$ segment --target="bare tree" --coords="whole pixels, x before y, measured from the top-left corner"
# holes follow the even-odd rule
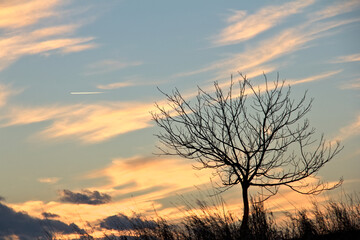
[[[316,175],[319,170],[343,149],[338,142],[334,144],[326,142],[322,135],[317,141],[313,139],[315,132],[314,128],[310,128],[309,121],[304,117],[310,111],[313,99],[306,101],[307,91],[303,94],[299,101],[293,100],[290,95],[291,91],[290,86],[285,87],[285,81],[279,81],[279,75],[274,82],[268,83],[266,75],[264,85],[256,87],[241,73],[238,86],[234,84],[232,79],[228,90],[225,94],[218,83],[214,82],[215,92],[211,94],[198,87],[198,93],[193,103],[185,99],[176,88],[171,94],[162,93],[167,97],[168,106],[162,106],[156,105],[158,112],[152,114],[153,119],[162,130],[157,136],[164,147],[158,146],[162,153],[168,155],[176,155],[190,159],[194,159],[200,163],[200,168],[213,168],[219,176],[225,188],[240,184],[242,188],[243,209],[242,230],[248,231],[249,203],[249,187],[258,187],[270,194],[262,195],[268,197],[275,194],[280,186],[284,185],[299,193],[308,194],[316,194],[322,191],[332,189],[340,185],[342,180],[332,186],[319,180]],[[313,175],[318,181],[314,184],[304,180]]]

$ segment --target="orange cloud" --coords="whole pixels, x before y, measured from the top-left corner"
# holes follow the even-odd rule
[[[179,159],[168,159],[156,157],[150,157],[136,156],[129,158],[115,158],[112,163],[102,169],[91,172],[82,177],[88,179],[92,178],[107,177],[109,180],[109,184],[94,188],[89,188],[90,191],[99,191],[102,193],[111,195],[113,201],[106,204],[99,205],[77,204],[76,205],[54,201],[47,202],[37,201],[28,201],[23,203],[13,204],[8,204],[15,209],[28,212],[31,216],[40,217],[42,212],[49,212],[59,215],[62,221],[69,223],[74,222],[80,225],[85,224],[84,219],[88,222],[95,224],[98,220],[120,212],[127,215],[132,215],[133,212],[140,213],[146,216],[154,217],[154,209],[161,216],[167,216],[172,219],[183,215],[176,206],[165,206],[156,200],[171,197],[175,197],[179,194],[197,190],[193,186],[208,183],[211,175],[209,170],[197,171],[192,169],[191,161]],[[75,189],[72,191],[77,191],[80,189]]]
[[[52,18],[61,16],[56,8],[63,1],[53,0],[46,1],[38,0],[31,1],[10,1],[5,4],[0,4],[0,28],[5,29],[4,33],[0,39],[0,71],[8,66],[21,57],[27,55],[45,53],[56,50],[61,53],[68,53],[81,51],[96,47],[95,43],[91,43],[94,37],[69,37],[81,24],[76,24],[58,25],[39,28],[34,25],[45,18]]]
[[[97,190],[112,196],[113,201],[110,205],[123,207],[120,209],[133,209],[137,207],[136,212],[141,212],[147,215],[149,214],[153,216],[154,209],[161,214],[166,215],[170,212],[174,213],[170,218],[177,217],[180,213],[175,206],[165,206],[156,200],[160,199],[173,198],[180,194],[186,193],[190,191],[196,191],[195,185],[199,186],[208,184],[211,176],[211,170],[195,171],[192,167],[192,161],[176,158],[168,159],[170,158],[151,157],[136,156],[129,158],[115,158],[110,165],[102,169],[91,172],[82,177],[89,179],[108,177],[108,184],[89,190]]]
[[[260,10],[254,14],[247,17],[245,11],[236,11],[235,14],[228,19],[228,22],[235,22],[229,26],[224,29],[216,39],[215,44],[220,45],[226,45],[238,43],[249,39],[254,37],[259,34],[273,27],[282,20],[287,17],[291,15],[295,14],[299,12],[304,8],[314,3],[314,0],[307,0],[305,1],[298,1],[286,3],[280,6],[268,6]]]
[[[0,118],[5,122],[2,126],[4,127],[16,125],[22,125],[51,120],[59,118],[66,116],[66,112],[70,111],[78,106],[66,106],[62,107],[54,105],[55,106],[41,107],[30,108],[20,107],[12,107],[7,114],[5,114]]]
[[[350,12],[359,7],[360,5],[359,1],[355,0],[349,0],[347,1],[337,2],[334,4],[316,12],[309,14],[308,17],[312,21],[319,21],[324,19],[329,18],[348,12]]]
[[[13,95],[15,95],[21,92],[23,90],[16,90],[12,89],[9,85],[0,84],[0,107],[1,107],[5,106],[7,102],[9,97]]]
[[[285,84],[293,86],[294,85],[305,83],[322,80],[329,77],[333,76],[343,71],[341,70],[335,70],[337,71],[333,71],[327,72],[301,79],[292,79],[286,80]],[[247,78],[251,80],[253,78],[264,74],[265,73],[270,72],[274,70],[273,68],[264,68],[265,70],[263,71],[260,69],[250,72],[246,75]],[[258,90],[263,91],[266,89],[271,90],[275,88],[275,86],[272,81],[269,81],[268,85],[264,84],[256,85],[253,87],[260,89]],[[226,81],[219,84],[220,88],[227,88],[229,87],[231,83],[230,81]],[[210,86],[206,88],[202,88],[209,93],[215,90],[213,86]],[[186,98],[194,97],[196,96],[196,92],[192,92],[192,94],[190,93],[183,96]],[[248,88],[245,94],[253,94],[252,90]],[[236,89],[236,85],[235,83],[235,87]]]
[[[37,182],[43,183],[47,183],[52,184],[56,183],[61,179],[57,177],[49,177],[47,178],[42,178],[36,179],[39,181]]]
[[[221,68],[219,75],[227,74],[230,72],[235,72],[239,71],[244,72],[248,71],[256,67],[257,68],[261,65],[276,59],[287,54],[297,51],[305,47],[305,44],[315,39],[322,37],[324,33],[329,30],[354,21],[359,21],[359,19],[355,19],[351,20],[347,20],[340,22],[333,22],[315,25],[309,25],[305,24],[295,29],[288,29],[272,38],[264,40],[254,47],[246,50],[242,53],[236,54],[229,58],[218,63],[214,64],[213,68]]]
[[[310,82],[321,80],[325,78],[327,78],[335,75],[342,72],[344,70],[337,70],[333,71],[327,72],[312,76],[303,79],[295,80],[287,80],[286,83],[292,85],[300,84]]]
[[[339,133],[333,139],[337,141],[343,141],[350,138],[355,137],[360,135],[360,115],[359,113],[355,121],[351,122],[349,125],[345,126],[339,130]]]
[[[96,86],[98,89],[109,90],[121,88],[139,86],[147,86],[151,85],[152,86],[161,84],[169,81],[169,79],[164,80],[160,80],[146,79],[146,81],[143,80],[141,76],[133,75],[134,76],[130,76],[123,78],[121,82],[116,82],[105,84],[100,84]]]
[[[287,17],[300,12],[306,7],[313,4],[315,0],[308,0],[306,1],[298,1],[290,2],[277,6],[268,6],[261,9],[257,12],[248,16],[245,11],[234,11],[235,13],[226,21],[232,24],[228,26],[216,37],[215,44],[218,45],[225,45],[234,44],[248,40],[265,31],[273,27]],[[312,22],[323,20],[329,18],[348,12],[352,11],[360,6],[359,1],[354,0],[334,4],[321,10],[308,14],[309,21]]]
[[[49,37],[53,37],[54,35],[71,33],[75,27],[74,25],[67,25],[65,26],[53,27],[36,30],[31,32],[18,35],[10,36],[11,37],[0,38],[0,47],[2,50],[0,54],[0,70],[4,69],[13,62],[19,58],[25,55],[44,53],[55,50],[59,50],[61,52],[70,52],[72,47],[78,47],[86,44],[93,39],[92,37],[82,38],[64,38],[46,39]]]
[[[172,159],[157,157],[147,157],[137,156],[129,158],[118,158],[113,160],[110,166],[100,170],[90,173],[85,176],[87,178],[94,178],[107,177],[110,181],[108,185],[102,187],[102,191],[109,190],[119,194],[141,189],[147,189],[156,186],[171,186],[171,188],[161,188],[156,195],[162,195],[182,189],[193,187],[195,182],[198,185],[208,183],[211,170],[196,171],[197,175],[196,176],[191,164],[195,162],[188,160],[174,158]],[[120,188],[120,190],[116,190],[116,187],[129,182],[134,183],[125,188]]]
[[[56,106],[58,105],[40,107],[28,108],[13,106],[8,112],[1,117],[3,121],[3,127],[7,126],[28,124],[45,121],[52,121],[52,124],[40,133],[40,136],[47,138],[75,137],[84,143],[94,143],[106,140],[121,134],[151,126],[151,116],[148,112],[155,107],[153,104],[145,103],[104,102],[97,104],[79,104],[64,106]]]
[[[341,56],[336,59],[337,60],[332,61],[332,63],[336,63],[353,62],[359,62],[360,60],[360,53],[356,54],[354,54],[345,56]]]
[[[115,82],[117,83],[113,83],[105,85],[98,85],[97,88],[99,89],[103,89],[105,90],[114,89],[126,87],[134,85],[133,84],[129,82]]]
[[[260,41],[254,45],[250,45],[242,52],[233,54],[226,58],[199,69],[188,72],[179,73],[173,76],[174,78],[188,76],[211,71],[216,71],[215,81],[223,78],[231,73],[236,73],[239,71],[244,73],[257,71],[266,65],[267,68],[272,69],[276,69],[275,64],[279,64],[286,65],[286,62],[278,63],[271,62],[279,58],[305,48],[308,47],[308,43],[312,41],[334,33],[336,31],[330,31],[350,23],[359,22],[360,18],[354,18],[337,21],[323,21],[315,23],[310,20],[296,27],[286,29],[272,37]],[[240,15],[244,15],[244,13],[239,13]]]
[[[79,52],[82,51],[94,48],[95,48],[99,45],[92,43],[88,43],[90,44],[77,44],[69,46],[66,46],[62,48],[62,52],[65,53]]]
[[[82,177],[87,178],[98,178],[105,177],[109,178],[109,184],[88,190],[93,191],[97,190],[112,196],[113,201],[107,204],[97,205],[77,204],[77,205],[52,201],[47,203],[40,201],[28,201],[24,203],[12,204],[8,204],[12,207],[17,210],[25,211],[34,216],[41,217],[41,213],[48,212],[59,215],[62,221],[69,223],[74,222],[80,225],[85,225],[88,221],[94,226],[99,220],[114,214],[121,213],[131,216],[133,212],[140,213],[144,216],[155,217],[155,215],[161,216],[171,220],[184,217],[186,213],[186,209],[181,206],[169,203],[165,206],[157,200],[171,201],[177,198],[181,203],[181,194],[185,194],[191,192],[197,192],[193,185],[210,187],[209,182],[209,177],[212,176],[210,169],[199,171],[193,170],[191,166],[191,161],[177,158],[170,159],[165,158],[136,156],[129,158],[118,158],[113,160],[111,164],[102,169],[91,172]],[[280,192],[265,203],[268,209],[276,213],[286,211],[291,211],[295,209],[308,208],[311,204],[311,199],[284,188]],[[241,190],[235,188],[224,193],[226,205],[226,209],[236,214],[241,214]],[[205,200],[212,204],[220,204],[221,201],[217,202],[206,195],[210,192],[206,192],[198,197],[194,194],[187,195],[184,200],[190,202],[194,200]],[[326,195],[321,195],[316,197],[318,202],[326,200]],[[305,181],[307,183],[315,183],[316,179],[310,178]]]
[[[359,78],[344,84],[345,85],[340,86],[341,89],[352,89],[350,90],[359,89],[360,87],[360,78]]]
[[[0,3],[0,28],[18,28],[30,25],[35,23],[44,18],[50,17],[55,15],[54,8],[58,6],[63,1],[55,0],[49,0],[45,1],[41,0],[29,0],[31,1],[23,0],[18,1],[12,0]]]

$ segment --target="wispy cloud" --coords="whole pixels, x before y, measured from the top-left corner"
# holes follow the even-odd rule
[[[235,14],[229,17],[227,21],[231,23],[231,25],[227,27],[216,37],[215,44],[218,45],[226,45],[238,43],[249,39],[254,37],[259,34],[273,27],[287,17],[291,15],[295,14],[299,12],[304,8],[314,3],[314,0],[306,0],[302,1],[289,2],[282,5],[274,6],[268,6],[261,9],[257,12],[247,17],[245,11],[235,11]]]
[[[166,80],[152,79],[142,77],[144,76],[138,75],[131,75],[129,76],[123,77],[122,76],[121,81],[113,82],[105,84],[97,84],[96,88],[104,90],[109,90],[122,88],[140,86],[152,86],[161,84],[166,82],[167,83],[169,82],[169,78],[166,78]]]
[[[318,21],[336,16],[345,13],[353,11],[355,9],[360,7],[360,2],[356,0],[349,0],[345,1],[335,2],[335,4],[329,6],[323,9],[316,12],[313,12],[308,14],[308,18],[312,21]]]
[[[153,103],[132,102],[103,102],[98,104],[80,104],[60,106],[54,105],[39,107],[23,107],[13,106],[6,112],[0,118],[3,127],[18,125],[23,125],[47,121],[49,122],[49,126],[38,134],[40,137],[53,139],[60,138],[67,138],[71,137],[79,140],[84,143],[90,144],[104,141],[122,134],[152,126],[151,116],[148,111],[157,111]],[[287,81],[292,85],[319,80],[332,76],[341,72],[340,70],[322,73],[304,79],[292,80]],[[182,95],[186,98],[194,97],[197,94],[193,91]],[[168,107],[165,101],[161,101],[159,105]],[[262,74],[261,70],[250,74],[255,75]]]
[[[23,89],[19,89],[17,90],[13,89],[10,85],[0,84],[0,107],[1,107],[5,106],[9,98],[10,97],[14,95],[18,94],[23,91],[21,90]]]
[[[355,121],[351,122],[349,125],[345,126],[339,130],[339,133],[334,138],[334,140],[339,141],[343,141],[350,138],[360,135],[360,115],[359,113]]]
[[[61,179],[57,177],[49,177],[47,178],[40,178],[36,179],[39,181],[37,182],[43,183],[47,183],[52,184],[56,183]]]
[[[23,0],[17,1],[2,1],[0,4],[0,28],[7,28],[11,29],[15,28],[19,28],[33,24],[37,22],[42,19],[50,17],[56,15],[55,7],[59,6],[62,1],[58,0],[49,0],[45,1],[41,0],[29,0],[31,1]]]
[[[139,66],[143,64],[141,61],[136,61],[128,62],[110,59],[105,59],[107,60],[102,60],[95,63],[93,63],[87,66],[87,70],[85,74],[87,75],[100,74],[115,71],[126,68],[130,67]]]
[[[77,44],[69,46],[66,46],[61,49],[61,52],[64,53],[69,53],[78,52],[94,48],[96,48],[98,45],[94,43],[80,43],[82,44]]]
[[[41,217],[44,211],[61,216],[68,221],[83,223],[79,217],[95,224],[99,219],[103,219],[111,215],[117,214],[120,208],[122,213],[129,215],[135,210],[144,214],[153,214],[154,208],[161,215],[174,217],[182,214],[178,209],[170,204],[166,206],[156,200],[171,197],[176,198],[176,193],[180,194],[195,191],[194,185],[201,186],[208,183],[211,170],[205,169],[201,171],[194,171],[189,161],[177,158],[162,158],[151,156],[134,156],[127,158],[116,158],[108,165],[104,167],[90,172],[81,177],[86,179],[109,178],[105,185],[94,188],[89,188],[85,191],[60,191],[60,197],[62,202],[54,201],[49,202],[35,201],[28,201],[24,203],[12,204],[10,205],[16,209],[20,209],[27,212],[32,215]],[[74,203],[78,204],[74,212]],[[109,195],[112,201],[108,202],[109,197],[105,197]]]
[[[311,5],[316,1],[312,0],[307,0],[305,1],[298,1],[288,2],[282,5],[272,6],[267,6],[261,9],[256,13],[249,15],[244,11],[235,10],[233,15],[232,15],[226,20],[230,25],[223,29],[218,36],[216,36],[214,41],[215,45],[227,45],[239,43],[248,40],[269,29],[277,25],[287,17],[301,12],[305,8]],[[355,0],[337,3],[336,3],[321,10],[307,14],[310,22],[318,21],[333,17],[344,13],[352,11],[360,6],[359,2]]]
[[[104,191],[112,192],[111,194],[115,200],[125,200],[131,197],[134,197],[140,201],[153,201],[156,199],[166,197],[175,192],[182,192],[187,191],[195,185],[193,184],[199,185],[208,183],[211,170],[197,171],[197,176],[192,169],[191,163],[187,160],[179,159],[169,159],[154,157],[135,156],[130,158],[120,158],[114,159],[110,165],[100,170],[93,171],[85,176],[87,178],[93,178],[106,177],[109,179],[108,184],[101,187]],[[136,183],[124,188],[118,188],[118,186],[129,182]],[[165,178],[167,182],[163,182]]]
[[[360,78],[355,80],[354,80],[346,83],[340,86],[341,89],[350,89],[354,90],[355,89],[360,89]]]
[[[297,27],[284,30],[280,33],[273,37],[262,41],[256,46],[249,48],[243,52],[230,57],[213,65],[213,69],[219,68],[221,76],[234,72],[240,71],[245,72],[286,55],[307,47],[309,42],[322,37],[329,33],[327,31],[352,22],[359,21],[359,19],[351,19],[342,21],[322,23],[309,25],[310,24],[304,24]]]
[[[335,60],[331,61],[331,63],[337,63],[352,62],[356,62],[360,61],[360,53],[355,54],[349,55],[337,57]]]
[[[58,27],[53,27],[41,29],[30,32],[19,34],[11,34],[4,37],[0,38],[0,47],[2,50],[0,54],[0,70],[4,69],[15,61],[23,56],[28,55],[43,53],[48,53],[51,51],[57,50],[59,52],[63,52],[70,53],[72,48],[74,49],[93,40],[93,37],[79,38],[63,38],[62,35],[67,34],[72,32],[76,26],[74,25],[66,25]]]
[[[232,54],[231,56],[208,65],[203,68],[189,72],[184,72],[173,76],[176,77],[182,77],[211,71],[215,71],[216,74],[214,78],[215,80],[222,79],[232,73],[236,73],[239,71],[244,73],[251,72],[259,72],[258,70],[265,67],[268,69],[276,69],[276,65],[286,65],[286,62],[273,63],[274,61],[282,57],[293,53],[310,46],[309,43],[317,39],[336,33],[335,30],[344,25],[360,21],[360,18],[355,18],[338,21],[318,22],[319,23],[307,22],[296,27],[286,29],[273,36],[249,46],[243,52]]]
[[[62,5],[65,1],[51,0],[46,2],[39,0],[32,0],[30,1],[10,1],[0,7],[0,28],[4,29],[0,42],[0,71],[8,66],[23,56],[35,54],[49,54],[53,52],[67,53],[81,51],[97,46],[92,41],[94,37],[73,37],[75,30],[83,24],[53,24],[57,21],[51,21],[40,28],[36,23],[45,18],[49,18],[61,20],[61,15],[59,11],[56,7]]]
[[[196,69],[192,71],[179,73],[172,76],[174,78],[184,77],[214,71],[215,75],[212,80],[217,80],[224,79],[224,76],[228,76],[232,73],[236,73],[239,71],[244,73],[255,72],[262,68],[271,69],[277,69],[279,65],[287,66],[287,60],[278,60],[282,57],[306,48],[311,47],[310,43],[315,40],[329,36],[341,32],[340,27],[352,23],[359,22],[360,18],[348,18],[341,20],[333,21],[329,21],[330,16],[334,16],[344,12],[347,7],[342,8],[342,10],[336,11],[331,14],[323,14],[322,21],[318,21],[314,18],[310,19],[299,25],[284,29],[262,40],[250,42],[246,45],[244,50],[238,53],[232,53],[230,56],[209,64],[200,69]],[[242,11],[236,11],[234,15],[229,18],[228,22],[235,26],[237,22],[245,23],[247,19],[256,18],[256,14],[246,17],[246,13]],[[313,1],[306,1],[302,2],[298,1],[287,4],[294,4],[290,12],[298,11],[296,13],[300,12],[302,8],[307,6],[313,3]],[[287,13],[277,13],[279,16],[274,13],[273,18],[278,20],[271,23],[271,27],[277,25],[282,18],[283,14],[287,15]],[[222,38],[228,45],[232,42],[230,33],[228,43]],[[262,11],[266,12],[264,7],[258,14]],[[353,56],[352,60],[355,60],[355,56]],[[235,42],[240,40],[233,39]],[[264,22],[259,19],[260,23]],[[282,7],[284,5],[276,7]],[[268,73],[269,71],[264,71]]]
[[[100,89],[108,90],[113,89],[122,88],[130,86],[133,86],[134,84],[130,82],[114,82],[116,83],[112,83],[104,85],[97,85],[97,88]]]
[[[322,80],[338,74],[342,72],[344,70],[334,70],[336,71],[331,71],[322,73],[308,77],[300,79],[287,79],[285,82],[286,85],[290,85],[290,86]],[[275,88],[275,84],[269,80],[268,84],[263,83],[263,84],[253,86],[260,90],[258,91],[265,91],[265,89],[271,90]],[[254,77],[265,74],[264,73],[264,72],[259,71],[255,71],[250,73],[245,75],[250,80]],[[229,87],[231,83],[230,81],[226,81],[219,84],[220,88],[227,88]],[[212,86],[208,87],[203,89],[208,92],[212,92],[215,88]],[[247,89],[245,92],[246,95],[252,95],[253,93],[252,89]],[[193,92],[193,94],[189,94],[184,97],[186,98],[195,97],[196,93]]]
[[[298,79],[289,79],[285,81],[285,84],[288,85],[293,86],[299,84],[307,83],[311,82],[318,81],[334,76],[342,72],[342,70],[334,70],[336,71],[331,71],[323,73],[317,74],[318,75],[313,75],[309,77]],[[270,82],[266,85],[267,84],[262,84],[258,86],[256,87],[258,87],[260,91],[264,91],[266,88],[270,90],[274,89],[275,87],[275,85]],[[247,93],[245,94],[253,94],[253,92],[249,89]]]
[[[130,198],[142,207],[156,206],[156,210],[163,213],[169,211],[174,211],[169,205],[163,206],[158,204],[166,202],[176,199],[175,195],[192,193],[193,194],[199,194],[200,190],[195,190],[194,183],[199,187],[210,187],[210,183],[211,169],[204,169],[200,171],[194,171],[191,165],[191,161],[177,158],[170,159],[166,158],[137,156],[129,158],[118,158],[113,160],[111,164],[103,169],[94,171],[85,177],[94,178],[105,177],[109,178],[108,184],[102,187],[103,191],[107,191],[111,193],[115,201],[119,195],[125,194],[129,197],[119,199],[117,204],[128,202]],[[233,197],[227,202],[232,209],[239,205],[239,199]],[[138,191],[149,189],[154,186],[169,186],[171,187],[155,188],[151,191],[146,192],[140,196],[134,194]],[[126,189],[116,189],[115,186],[130,182],[137,182]],[[315,181],[315,179],[308,179],[307,182]],[[190,201],[194,195],[188,195]],[[289,205],[287,210],[293,209]],[[296,194],[291,194],[291,196],[296,196]],[[163,182],[166,178],[166,183]],[[299,199],[299,194],[296,198]],[[145,205],[146,202],[150,205]],[[176,213],[171,216],[176,216]],[[208,192],[204,194],[210,194]]]
[[[334,70],[336,71],[331,71],[315,75],[305,78],[296,80],[292,79],[286,81],[286,83],[290,84],[291,85],[301,84],[304,83],[316,81],[333,76],[342,72],[344,70]]]
[[[146,103],[118,102],[104,102],[97,104],[80,104],[61,106],[56,105],[40,107],[28,107],[28,108],[12,106],[7,113],[0,117],[3,127],[15,125],[20,125],[29,124],[37,122],[49,121],[52,123],[38,135],[47,138],[55,138],[74,137],[85,143],[94,143],[106,140],[121,134],[151,126],[151,118],[149,111],[154,108],[154,104]]]
[[[111,104],[97,105],[92,105],[84,106],[79,109],[75,109],[64,116],[54,121],[54,123],[48,128],[42,132],[42,135],[49,138],[54,138],[75,136],[85,143],[94,143],[106,140],[115,136],[150,126],[150,116],[148,112],[149,106],[140,104],[109,103]]]

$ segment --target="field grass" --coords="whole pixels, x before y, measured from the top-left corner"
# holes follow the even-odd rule
[[[175,224],[158,215],[156,219],[147,219],[139,215],[131,217],[125,217],[127,222],[122,221],[112,222],[112,234],[103,232],[103,237],[99,238],[92,237],[91,228],[89,231],[79,230],[77,239],[88,240],[98,239],[111,240],[126,239],[131,240],[135,239],[150,240],[235,240],[239,239],[254,240],[279,239],[350,239],[360,239],[360,201],[358,195],[356,194],[351,196],[347,194],[343,201],[337,202],[331,200],[321,204],[313,201],[312,208],[308,209],[300,209],[293,212],[285,212],[285,218],[279,222],[275,218],[272,212],[265,209],[263,203],[252,202],[251,216],[249,221],[250,231],[246,236],[240,234],[241,219],[228,212],[221,206],[215,210],[203,201],[197,201],[199,211],[190,210],[185,213],[183,218]],[[58,239],[48,232],[46,239]]]

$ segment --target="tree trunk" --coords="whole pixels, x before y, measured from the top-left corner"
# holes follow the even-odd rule
[[[241,235],[246,238],[248,236],[249,232],[249,207],[248,190],[249,186],[244,184],[243,186],[242,184],[242,188],[243,206],[243,216],[241,225],[240,230]]]

